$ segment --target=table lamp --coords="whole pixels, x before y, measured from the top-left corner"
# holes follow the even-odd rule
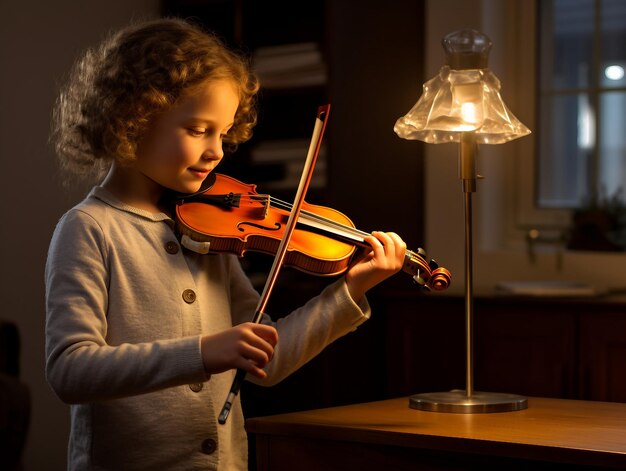
[[[466,365],[466,389],[443,392],[417,394],[409,397],[409,406],[415,409],[439,412],[466,413],[501,412],[527,409],[527,398],[514,394],[473,391],[473,262],[472,233],[472,193],[476,191],[476,159],[479,144],[501,144],[531,133],[507,108],[500,95],[500,82],[488,68],[488,57],[492,42],[486,35],[474,30],[459,30],[446,35],[442,40],[447,62],[440,70],[438,75],[425,83],[421,97],[409,112],[395,123],[394,130],[401,138],[434,144],[456,142],[460,144],[459,161],[459,170],[464,198],[465,234],[465,277]]]

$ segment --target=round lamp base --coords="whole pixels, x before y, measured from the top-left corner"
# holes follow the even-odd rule
[[[448,392],[426,393],[413,395],[409,399],[409,407],[415,409],[435,412],[458,413],[472,414],[473,413],[482,413],[505,412],[522,410],[527,408],[527,398],[522,396],[504,393],[478,392],[473,392],[469,398],[464,390],[454,390]]]

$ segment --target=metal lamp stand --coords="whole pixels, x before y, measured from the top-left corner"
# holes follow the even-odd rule
[[[465,204],[465,306],[466,330],[466,390],[455,390],[444,392],[416,394],[409,398],[409,407],[415,409],[437,412],[462,413],[479,413],[502,412],[522,410],[527,408],[527,397],[511,394],[473,391],[473,259],[472,236],[472,193],[476,191],[476,160],[477,148],[474,133],[470,132],[461,133],[459,161],[460,178],[462,179]]]

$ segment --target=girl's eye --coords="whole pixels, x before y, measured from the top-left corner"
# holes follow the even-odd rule
[[[191,136],[198,137],[205,135],[206,131],[205,129],[197,128],[188,128],[188,131]]]

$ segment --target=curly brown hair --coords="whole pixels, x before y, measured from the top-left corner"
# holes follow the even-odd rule
[[[234,151],[238,144],[250,139],[257,118],[256,100],[259,84],[250,67],[249,58],[228,48],[217,36],[186,20],[175,18],[163,18],[132,25],[110,36],[99,47],[90,49],[75,63],[54,107],[51,137],[64,170],[79,177],[102,177],[114,160],[126,165],[134,160],[137,146],[154,118],[174,106],[178,100],[210,81],[227,78],[237,85],[240,101],[232,128],[224,140],[226,151]]]

